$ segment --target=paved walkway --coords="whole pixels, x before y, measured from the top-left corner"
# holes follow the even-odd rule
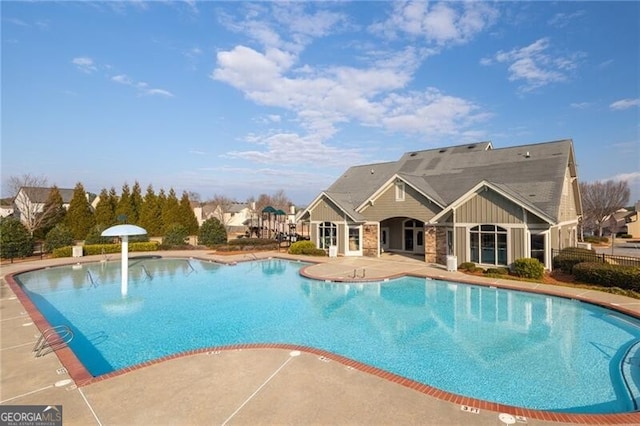
[[[221,350],[204,350],[151,363],[144,367],[75,385],[60,359],[66,358],[59,352],[35,359],[31,352],[39,332],[34,322],[39,323],[37,316],[25,307],[4,277],[9,274],[38,267],[101,260],[101,255],[74,259],[55,259],[1,266],[0,274],[3,278],[0,289],[0,405],[40,404],[45,405],[63,405],[64,425],[209,424],[350,424],[503,425],[512,420],[518,425],[586,423],[609,424],[640,424],[640,413],[606,416],[573,416],[523,410],[451,395],[346,359],[314,349],[274,345],[267,347],[238,346]],[[476,282],[483,284],[538,291],[595,301],[640,316],[640,300],[588,290],[469,276],[428,265],[418,259],[397,255],[386,255],[379,259],[361,258],[306,258],[276,252],[222,256],[207,251],[160,252],[161,256],[192,257],[227,262],[236,262],[278,256],[320,262],[304,269],[304,274],[318,279],[340,281],[381,280],[403,274]]]

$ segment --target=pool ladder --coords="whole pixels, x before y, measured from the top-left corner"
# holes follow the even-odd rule
[[[35,354],[35,358],[43,356],[67,345],[74,337],[73,331],[67,325],[57,325],[59,326],[50,327],[44,330],[32,350]]]

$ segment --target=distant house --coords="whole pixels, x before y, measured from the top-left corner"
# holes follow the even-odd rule
[[[578,224],[582,212],[573,144],[571,139],[551,142],[497,149],[489,142],[461,145],[406,153],[397,161],[356,166],[350,168],[326,190],[320,193],[298,217],[310,226],[312,240],[319,248],[329,249],[333,247],[337,254],[345,256],[378,256],[387,251],[419,255],[430,263],[447,264],[447,260],[454,260],[458,263],[471,262],[485,266],[510,266],[517,258],[536,257],[549,269],[551,265],[551,250],[576,245]]]
[[[228,232],[233,233],[243,233],[248,229],[248,225],[253,215],[254,221],[258,219],[257,214],[252,210],[252,206],[247,203],[233,202],[227,205],[217,205],[214,203],[206,203],[193,207],[194,213],[198,221],[199,227],[205,221],[211,218],[217,218],[226,227]]]
[[[12,204],[3,202],[0,206],[0,218],[8,217],[13,215],[14,209]]]
[[[43,187],[21,187],[14,199],[13,203],[14,215],[24,222],[31,219],[35,214],[42,213],[45,204],[53,188]],[[63,207],[67,210],[73,197],[74,189],[62,188],[57,188],[60,194],[63,202]],[[94,209],[100,199],[94,194],[90,193],[86,193],[86,198]]]
[[[604,225],[603,232],[605,235],[614,233],[617,234],[626,234],[630,235],[634,238],[640,238],[640,201],[638,201],[633,208],[626,209],[624,208],[617,211],[603,220]]]

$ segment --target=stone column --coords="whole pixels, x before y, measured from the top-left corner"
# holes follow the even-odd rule
[[[424,240],[425,254],[425,262],[430,263],[437,263],[437,251],[436,226],[425,224],[425,236]]]
[[[371,224],[365,224],[363,227],[363,255],[367,257],[379,257],[379,223],[373,223]]]

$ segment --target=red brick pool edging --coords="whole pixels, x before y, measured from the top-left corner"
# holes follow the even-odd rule
[[[158,364],[173,359],[219,351],[230,351],[248,349],[273,349],[296,350],[326,358],[357,370],[403,386],[443,401],[484,410],[541,420],[567,423],[612,425],[617,424],[640,424],[640,412],[605,414],[588,414],[566,413],[529,409],[486,401],[454,394],[357,361],[331,352],[311,347],[277,343],[266,344],[243,344],[195,349],[162,357],[96,377],[92,376],[70,348],[65,346],[54,351],[58,358],[78,387],[85,386],[122,375],[143,368]],[[42,332],[51,326],[13,277],[22,272],[5,276],[6,281],[38,329]],[[607,304],[582,297],[557,294],[536,289],[527,289],[494,283],[483,283],[455,280],[465,284],[502,287],[507,289],[531,292],[580,300],[638,317],[636,313],[616,305]],[[419,276],[425,278],[454,281],[441,276],[435,277]]]

